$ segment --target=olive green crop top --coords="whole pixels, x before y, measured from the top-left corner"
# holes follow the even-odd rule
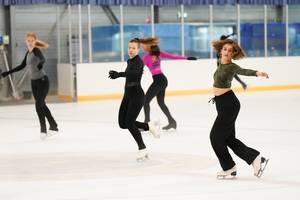
[[[257,71],[249,69],[244,69],[234,63],[231,63],[227,64],[219,64],[214,74],[214,82],[213,86],[219,88],[229,88],[231,87],[231,83],[235,74],[243,75],[248,76],[256,76],[256,73]]]

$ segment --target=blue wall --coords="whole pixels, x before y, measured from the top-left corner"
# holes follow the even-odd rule
[[[214,26],[213,35],[209,35],[209,29],[208,25],[195,25],[185,24],[185,55],[196,56],[200,58],[208,58],[210,54],[210,41],[218,38],[223,34],[229,34],[236,30],[235,25],[220,25]],[[119,25],[92,27],[92,37],[93,49],[95,60],[102,61],[101,54],[104,53],[113,52],[110,60],[120,60],[120,28]],[[264,23],[245,23],[241,25],[241,44],[249,57],[255,57],[264,56]],[[155,24],[155,34],[160,40],[160,48],[171,53],[181,54],[181,36],[180,32],[181,28],[180,24]],[[268,56],[285,56],[285,23],[269,23],[267,27],[268,29]],[[151,36],[151,24],[144,24],[142,25],[125,25],[124,28],[124,49],[126,53],[126,44],[131,38],[138,37],[147,37]],[[295,23],[293,24],[289,24],[289,55],[300,56],[300,23]]]

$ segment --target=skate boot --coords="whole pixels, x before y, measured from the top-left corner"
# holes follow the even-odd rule
[[[147,149],[142,149],[138,151],[136,160],[138,161],[136,162],[142,162],[148,160],[146,159],[150,159],[149,158],[148,154]]]
[[[49,136],[57,135],[59,132],[58,128],[56,127],[58,126],[56,126],[51,127],[50,125],[49,132]]]
[[[175,121],[170,122],[168,125],[167,125],[162,128],[164,130],[169,130],[173,129],[176,130],[177,126],[177,122]]]
[[[40,132],[40,138],[41,140],[45,140],[47,136],[47,133],[45,132]]]
[[[252,165],[254,170],[254,176],[258,177],[259,178],[261,177],[268,163],[269,159],[263,158],[265,157],[257,156],[253,162],[252,161]]]
[[[160,122],[158,121],[150,121],[148,124],[150,133],[156,138],[160,138]]]
[[[47,136],[47,132],[46,125],[41,125],[40,134],[40,138],[41,140],[45,140]]]
[[[230,169],[225,171],[221,171],[217,173],[217,179],[235,179],[237,174],[236,166],[234,166],[234,167]]]

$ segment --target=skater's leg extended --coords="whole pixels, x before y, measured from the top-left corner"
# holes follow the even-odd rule
[[[146,147],[144,143],[140,132],[137,126],[136,125],[136,120],[143,106],[144,99],[144,95],[142,91],[143,90],[139,90],[135,93],[131,95],[134,96],[134,98],[130,98],[127,103],[127,110],[124,123],[125,127],[127,127],[131,134],[134,138],[138,145],[139,150],[147,148]]]
[[[164,89],[158,93],[157,96],[157,100],[158,104],[163,112],[167,117],[168,121],[169,124],[166,126],[162,128],[165,130],[167,130],[172,128],[176,129],[177,127],[177,123],[173,117],[172,116],[166,104],[165,103],[165,89]]]
[[[223,170],[224,171],[228,170],[234,167],[235,165],[235,163],[230,155],[227,147],[226,140],[228,136],[229,133],[224,130],[224,121],[223,116],[219,115],[218,115],[215,121],[211,131],[210,134],[210,138],[211,144],[216,155],[217,156],[221,166]]]
[[[245,161],[250,165],[253,161],[259,154],[260,153],[256,150],[245,145],[245,144],[235,137],[235,129],[233,126],[232,131],[232,133],[229,138],[228,138],[226,142],[227,142],[228,147],[231,148],[236,155]]]
[[[145,97],[144,108],[145,119],[144,122],[147,123],[150,121],[150,103],[155,96],[156,96],[158,92],[160,87],[158,83],[154,81],[150,86],[146,93]]]
[[[45,104],[44,94],[43,96],[42,93],[42,89],[44,88],[41,88],[40,81],[38,80],[32,80],[31,83],[32,91],[35,101],[35,105],[36,111],[39,119],[40,127],[41,137],[43,140],[45,136],[46,138],[47,131],[46,127],[45,114],[43,108],[43,107]]]

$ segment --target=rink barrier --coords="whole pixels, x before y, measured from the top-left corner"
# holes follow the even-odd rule
[[[73,97],[72,96],[62,95],[59,94],[58,97],[59,101],[65,102],[69,102],[73,101]]]
[[[64,91],[59,91],[59,95],[61,99],[68,100],[73,99],[72,94],[76,94],[75,99],[79,101],[104,100],[119,99],[123,96],[125,78],[112,80],[108,78],[108,70],[124,71],[126,67],[126,62],[110,62],[108,63],[91,63],[77,64],[75,69],[76,73],[76,79],[74,77],[71,66],[62,70],[64,75],[59,76],[64,80],[58,82],[65,85],[60,88]],[[261,58],[248,58],[236,61],[241,67],[251,69],[268,72],[270,77],[269,79],[261,77],[255,77],[239,76],[243,81],[247,83],[248,87],[247,92],[255,92],[291,90],[300,90],[300,78],[299,80],[300,69],[298,66],[300,62],[300,57],[263,57]],[[162,61],[162,69],[168,80],[168,86],[166,94],[168,96],[201,95],[212,95],[213,75],[216,69],[216,59],[201,59],[196,61],[180,60]],[[152,82],[152,77],[146,66],[141,83],[145,93]],[[237,92],[244,92],[239,83],[235,79],[232,83],[233,90]],[[71,90],[75,88],[76,84],[76,92]],[[66,78],[63,76],[72,76]],[[77,80],[72,83],[74,79]],[[69,84],[75,84],[70,86]]]
[[[279,86],[259,86],[248,88],[246,91],[242,88],[232,88],[234,92],[265,92],[272,91],[293,90],[300,90],[300,85],[283,85]],[[213,95],[212,90],[213,89],[200,89],[198,90],[190,90],[172,91],[168,91],[166,92],[166,96],[181,96],[202,95]],[[119,93],[121,94],[105,95],[85,96],[80,96],[76,99],[81,102],[84,101],[108,100],[122,99],[123,94]]]
[[[58,83],[58,97],[60,101],[73,101],[73,100],[75,97],[74,72],[74,67],[72,64],[60,63],[57,65]]]

